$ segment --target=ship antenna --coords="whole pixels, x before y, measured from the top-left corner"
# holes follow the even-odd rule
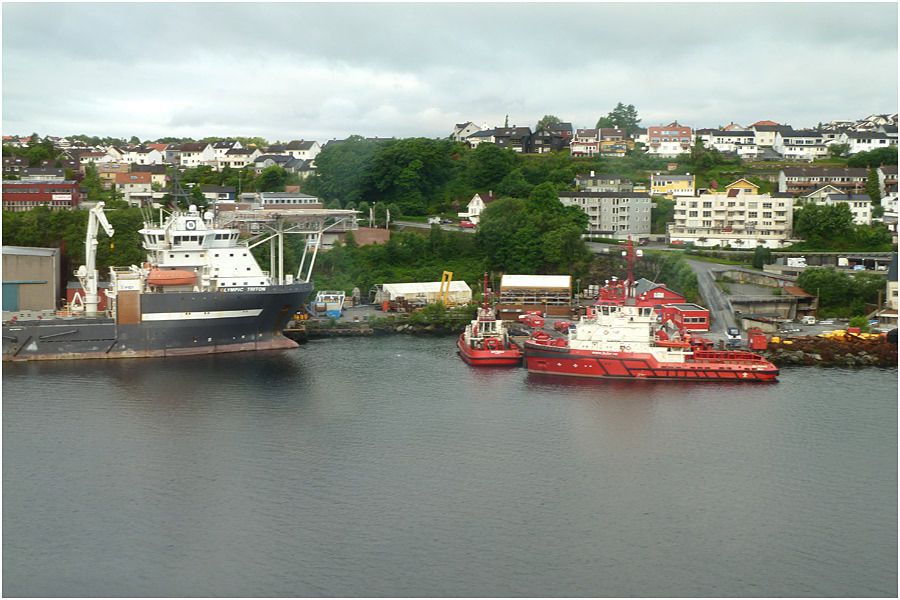
[[[488,273],[486,272],[484,273],[483,294],[483,308],[485,311],[489,309],[488,298]]]
[[[626,244],[626,250],[621,253],[625,257],[627,266],[626,295],[627,298],[634,298],[634,275],[635,253],[632,241],[631,235],[629,235]]]

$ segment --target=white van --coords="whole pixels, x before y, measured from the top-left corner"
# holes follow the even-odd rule
[[[816,324],[816,320],[814,316],[812,316],[806,315],[808,316],[803,316],[801,319],[801,323],[805,325],[814,325]]]

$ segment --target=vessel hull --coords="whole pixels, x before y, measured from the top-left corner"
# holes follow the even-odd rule
[[[282,332],[295,313],[304,303],[312,289],[312,284],[304,282],[296,284],[231,290],[227,292],[167,292],[141,295],[139,317],[130,322],[119,322],[110,318],[73,318],[7,322],[3,323],[3,360],[56,360],[158,357],[291,348],[296,347],[297,343],[283,336]]]
[[[521,364],[522,360],[522,352],[516,347],[507,349],[489,350],[480,350],[470,348],[464,341],[464,335],[461,334],[458,339],[458,349],[460,357],[468,364],[474,366],[517,366]]]
[[[698,362],[671,363],[659,362],[650,354],[620,352],[601,355],[589,353],[580,354],[564,348],[537,348],[526,341],[525,348],[525,362],[528,372],[590,378],[665,380],[692,381],[740,381],[757,382],[776,381],[779,369],[771,365],[750,365]]]

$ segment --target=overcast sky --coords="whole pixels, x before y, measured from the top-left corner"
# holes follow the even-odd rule
[[[874,113],[897,113],[898,4],[892,3],[719,4],[284,4],[199,3],[195,4],[87,4],[5,3],[2,7],[3,134],[100,135],[153,139],[164,136],[261,136],[269,140],[344,138],[352,134],[387,137],[447,137],[455,123],[470,121],[501,127],[508,113],[510,125],[533,126],[544,114],[553,114],[577,127],[591,127],[620,101],[636,105],[644,126],[674,121],[700,128],[770,119],[799,128],[835,119],[855,119]]]

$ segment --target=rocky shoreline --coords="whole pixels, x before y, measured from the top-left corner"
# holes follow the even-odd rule
[[[768,349],[758,352],[777,366],[796,365],[809,366],[858,367],[874,366],[879,367],[898,367],[897,345],[881,341],[870,341],[849,339],[845,340],[833,340],[815,337],[785,338],[779,343],[770,343]]]

